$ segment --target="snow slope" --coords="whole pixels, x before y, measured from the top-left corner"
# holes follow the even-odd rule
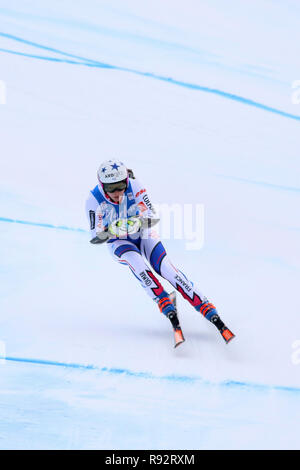
[[[0,414],[0,448],[299,448],[300,353],[299,312],[299,151],[300,107],[292,103],[292,83],[299,78],[299,5],[293,1],[237,2],[204,1],[172,2],[103,1],[23,2],[1,0],[0,79],[6,81],[7,105],[0,105],[1,171],[0,222],[1,226],[0,343],[2,354]],[[202,318],[181,298],[177,298],[186,343],[174,351],[170,326],[161,316],[128,270],[112,261],[105,247],[90,246],[83,205],[88,192],[96,183],[96,170],[102,160],[116,155],[134,169],[156,203],[205,204],[205,242],[201,251],[186,250],[186,240],[163,240],[171,259],[213,301],[238,338],[227,347],[211,325]]]

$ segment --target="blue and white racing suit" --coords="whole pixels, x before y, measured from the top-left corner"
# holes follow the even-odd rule
[[[114,259],[121,264],[128,266],[147,293],[152,299],[156,299],[165,292],[163,287],[154,273],[153,270],[163,278],[169,281],[174,288],[194,307],[210,320],[211,312],[204,313],[201,308],[202,303],[207,300],[188,278],[172,264],[168,257],[165,249],[154,228],[141,228],[138,236],[122,238],[108,238],[106,244]],[[90,224],[90,228],[93,244],[102,232],[103,234],[110,224],[120,218],[129,218],[133,216],[137,216],[143,219],[155,219],[155,211],[145,188],[135,179],[129,178],[129,185],[120,204],[114,202],[106,195],[101,187],[97,185],[90,193],[86,203],[86,211]]]

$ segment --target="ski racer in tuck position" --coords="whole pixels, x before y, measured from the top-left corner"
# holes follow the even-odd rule
[[[200,313],[209,321],[215,325],[227,344],[234,336],[221,320],[215,307],[194,285],[185,275],[170,262],[165,249],[158,236],[152,228],[158,221],[146,191],[134,176],[132,170],[127,169],[123,163],[117,160],[110,160],[102,163],[97,173],[98,183],[90,193],[86,203],[86,211],[89,221],[92,238],[90,242],[94,244],[106,243],[114,259],[121,264],[128,266],[146,292],[157,304],[160,310],[170,321],[173,327],[176,347],[185,340],[180,325],[177,313],[175,291],[168,295],[153,271],[170,282],[173,287]]]

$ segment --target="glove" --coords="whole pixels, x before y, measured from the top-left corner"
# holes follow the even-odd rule
[[[155,218],[142,218],[142,228],[145,229],[150,228],[157,224],[160,220],[161,219]]]
[[[137,216],[134,216],[127,219],[118,219],[111,224],[110,225],[108,229],[109,234],[116,238],[127,237],[138,233],[142,225],[142,223],[141,218]]]
[[[110,238],[110,234],[108,232],[108,228],[106,228],[102,231],[96,232],[96,237],[90,240],[90,243],[95,244],[101,244],[105,242]]]

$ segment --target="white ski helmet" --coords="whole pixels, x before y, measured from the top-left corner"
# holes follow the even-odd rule
[[[109,160],[102,163],[98,170],[97,174],[99,182],[102,187],[106,184],[110,184],[115,183],[126,180],[128,186],[128,172],[126,166],[118,160],[114,159],[113,160]]]

